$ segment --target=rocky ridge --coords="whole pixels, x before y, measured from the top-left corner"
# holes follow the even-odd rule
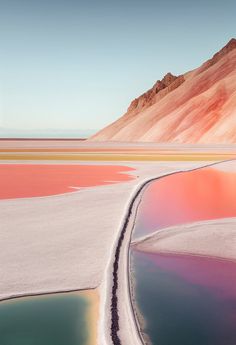
[[[132,101],[126,113],[116,121],[100,131],[88,140],[105,141],[150,142],[167,143],[172,142],[193,144],[194,143],[215,144],[219,143],[224,144],[236,144],[236,39],[232,38],[225,46],[199,67],[194,70],[179,76],[175,76],[170,73],[166,74],[163,79],[157,81],[152,88]]]

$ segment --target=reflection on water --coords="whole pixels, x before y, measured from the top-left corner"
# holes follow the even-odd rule
[[[132,292],[135,298],[137,314],[140,327],[146,338],[154,345],[236,345],[236,262],[194,256],[167,254],[153,254],[145,253],[133,248],[131,252]],[[138,210],[133,235],[133,240],[165,227],[197,221],[231,217],[236,217],[236,174],[209,168],[205,168],[196,171],[180,173],[165,177],[150,183],[144,192]]]
[[[236,263],[203,258],[196,258],[178,255],[169,255],[147,254],[133,250],[132,253],[132,268],[135,272],[135,296],[140,310],[147,323],[141,327],[148,335],[153,345],[171,345],[175,344],[184,345],[236,345],[236,276],[235,271],[236,267]]]
[[[83,297],[77,295],[57,296],[27,298],[3,302],[0,303],[0,344],[3,345],[86,345],[88,337],[86,314],[88,306],[88,301]]]
[[[159,229],[164,227],[196,221],[236,216],[236,174],[234,173],[220,171],[212,168],[203,168],[203,169],[171,175],[152,182],[146,189],[143,195],[137,216],[135,230],[133,234],[134,238],[151,233]]]

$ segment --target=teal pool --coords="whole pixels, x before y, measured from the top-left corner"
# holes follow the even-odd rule
[[[42,297],[21,298],[0,303],[0,344],[3,345],[86,345],[88,341],[89,332],[87,328],[87,323],[86,316],[88,305],[89,304],[85,297],[69,294],[71,295],[57,295]]]

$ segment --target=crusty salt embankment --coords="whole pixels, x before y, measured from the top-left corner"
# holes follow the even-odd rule
[[[142,197],[142,193],[146,184],[150,182],[150,178],[145,181],[134,192],[130,200],[121,229],[120,235],[118,239],[115,253],[115,257],[110,268],[113,273],[113,281],[110,293],[112,294],[111,305],[112,314],[111,315],[111,323],[114,328],[111,333],[113,342],[116,345],[124,344],[128,343],[127,338],[134,344],[143,344],[139,335],[139,326],[134,316],[134,312],[131,303],[129,276],[129,265],[128,261],[129,253],[129,245],[139,203]],[[223,170],[230,171],[235,171],[236,167],[235,162],[227,162],[215,166]],[[155,176],[154,180],[165,177],[162,175],[160,176]],[[172,172],[166,174],[164,175],[174,174],[173,170]],[[126,301],[128,308],[123,305],[125,305],[124,301]],[[127,320],[129,320],[129,324],[127,327]],[[195,169],[193,168],[188,170]],[[109,292],[109,285],[108,290]]]
[[[132,246],[141,251],[152,253],[174,253],[205,256],[215,257],[221,259],[236,260],[236,254],[235,250],[236,244],[236,218],[228,218],[224,219],[221,219],[199,222],[167,228],[156,232],[150,236],[138,240],[132,243]]]

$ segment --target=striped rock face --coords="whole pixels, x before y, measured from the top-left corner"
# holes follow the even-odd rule
[[[103,141],[132,141],[165,143],[166,142],[189,143],[236,143],[236,39],[233,39],[209,60],[205,62],[201,67],[177,77],[169,73],[160,81],[157,81],[152,88],[132,102],[125,115],[90,138],[90,140]]]

